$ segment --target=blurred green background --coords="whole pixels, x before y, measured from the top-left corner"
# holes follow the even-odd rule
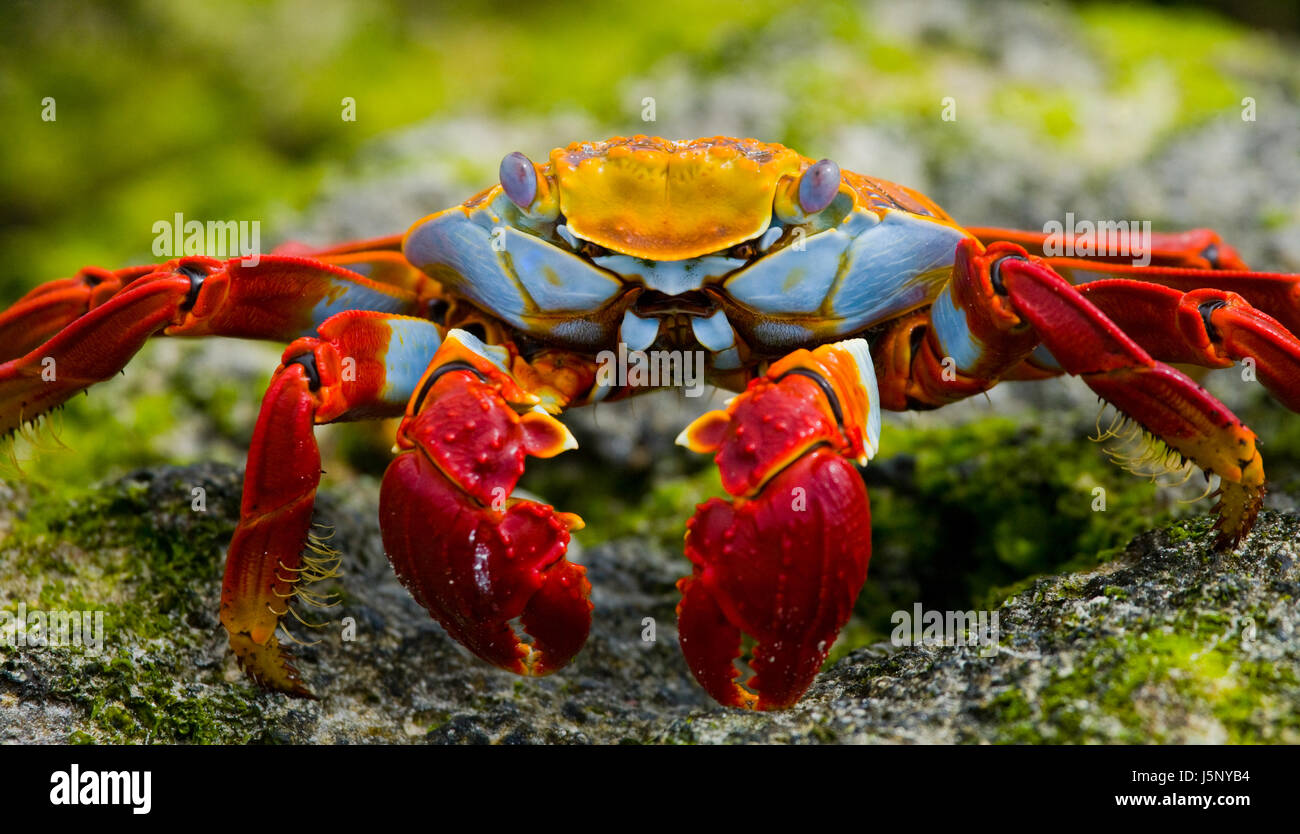
[[[1300,79],[1295,4],[1245,3],[794,2],[442,3],[306,0],[74,3],[9,2],[0,7],[0,305],[88,263],[111,267],[151,260],[152,225],[181,211],[188,219],[260,219],[265,250],[290,237],[319,241],[393,232],[490,184],[502,154],[519,148],[539,158],[553,145],[614,134],[751,135],[922,189],[967,224],[1037,227],[1065,216],[1151,219],[1158,228],[1216,227],[1259,268],[1300,271]],[[1061,380],[1032,390],[1011,386],[933,415],[890,416],[881,460],[869,468],[877,535],[863,636],[878,636],[880,613],[919,598],[939,607],[965,604],[1038,572],[1100,559],[1140,530],[1185,512],[1172,493],[1123,474],[1083,439],[1096,414],[1090,398]],[[242,463],[262,387],[275,365],[276,348],[155,343],[147,347],[121,378],[69,404],[59,434],[76,452],[54,452],[25,467],[29,482],[55,499],[136,466],[204,459]],[[718,490],[710,467],[668,446],[676,427],[619,446],[597,420],[581,432],[586,451],[535,467],[526,485],[592,522],[581,542],[622,535],[653,536],[676,548],[693,503]],[[1300,431],[1257,390],[1212,374],[1207,383],[1261,430],[1279,507],[1292,505],[1300,464]],[[322,430],[329,484],[375,483],[389,445],[377,430]],[[1101,484],[1112,492],[1111,512],[1091,513],[1091,490]],[[1240,118],[1246,97],[1258,104],[1255,122]],[[56,121],[40,118],[45,97],[56,101]],[[641,119],[646,96],[656,101],[656,122]],[[345,96],[355,100],[356,121],[341,119]],[[948,97],[956,102],[956,122],[939,118]]]
[[[752,2],[703,4],[686,0],[604,3],[598,8],[554,2],[474,4],[343,0],[235,2],[143,0],[101,4],[54,1],[5,3],[0,10],[0,110],[5,128],[0,181],[0,300],[9,300],[44,279],[65,276],[87,262],[110,266],[148,257],[151,223],[181,210],[188,217],[272,217],[307,205],[328,168],[346,163],[369,138],[432,117],[488,112],[502,119],[576,111],[621,131],[643,130],[635,81],[678,72],[700,80],[767,67],[762,88],[736,89],[746,108],[762,108],[764,96],[786,100],[765,138],[812,152],[835,127],[886,121],[915,129],[919,141],[932,141],[938,98],[954,94],[953,76],[989,74],[997,28],[955,41],[953,32],[924,25],[900,38],[898,25],[877,26],[878,19],[906,17],[908,4]],[[1234,105],[1287,46],[1274,35],[1184,3],[1165,8],[1100,4],[1033,4],[1052,8],[1074,25],[1101,70],[1088,91],[1064,89],[1060,79],[1006,71],[1002,88],[988,92],[992,115],[1035,127],[1064,150],[1088,135],[1088,98],[1100,92],[1129,100],[1153,73],[1173,83],[1159,123],[1169,130]],[[1295,3],[1210,3],[1280,30],[1297,25]],[[975,4],[963,13],[1000,22],[1008,11]],[[41,121],[41,101],[48,96],[57,102],[57,122]],[[357,121],[340,120],[342,97],[357,99]],[[659,108],[670,112],[675,102],[660,92]],[[430,147],[428,154],[463,153],[463,149]],[[554,136],[556,144],[587,137]],[[954,16],[941,4],[932,14]]]

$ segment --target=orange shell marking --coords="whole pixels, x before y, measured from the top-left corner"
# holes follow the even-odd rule
[[[724,249],[760,235],[770,223],[774,196],[781,177],[798,173],[809,161],[782,145],[724,137],[683,142],[638,136],[595,143],[577,143],[552,151],[550,159],[560,187],[561,211],[574,234],[608,249],[628,255],[662,261],[689,259]]]

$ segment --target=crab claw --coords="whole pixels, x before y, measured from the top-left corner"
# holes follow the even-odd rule
[[[678,608],[680,643],[693,673],[711,696],[724,705],[779,710],[795,703],[815,678],[865,581],[870,551],[869,508],[863,480],[850,463],[830,450],[819,449],[803,457],[777,475],[756,498],[731,503],[715,497],[701,506],[688,524],[685,553],[694,565],[694,574],[678,582],[683,597]],[[734,663],[742,651],[742,632],[755,640],[750,664],[755,674],[744,687],[736,679],[740,673]]]
[[[878,390],[864,342],[852,340],[796,353],[776,364],[723,410],[704,414],[678,440],[696,452],[714,452],[730,500],[710,499],[688,521],[685,548],[694,572],[677,583],[683,595],[678,608],[680,644],[694,676],[723,705],[777,710],[794,704],[815,678],[866,579],[870,550],[870,523],[867,491],[851,460],[867,461],[879,444]],[[735,661],[742,656],[744,634],[753,639],[750,681],[740,681]]]
[[[519,411],[529,398],[499,366],[465,345],[483,346],[461,331],[452,331],[426,376],[424,402],[414,402],[399,432],[398,446],[407,450],[392,462],[382,482],[380,510],[385,548],[400,580],[449,634],[480,658],[521,675],[545,675],[566,665],[586,641],[592,608],[585,569],[564,559],[571,531],[582,526],[580,518],[534,501],[510,497],[528,455],[548,457],[575,445],[570,434],[553,418],[538,410]]]
[[[426,455],[415,453],[401,456],[385,475],[381,496],[385,548],[400,579],[418,601],[459,642],[485,661],[522,675],[544,675],[565,665],[585,643],[590,624],[589,584],[583,568],[564,559],[569,537],[569,520],[548,506],[531,501],[517,501],[502,513],[480,505],[441,472]],[[517,617],[534,644],[522,641],[511,624]]]

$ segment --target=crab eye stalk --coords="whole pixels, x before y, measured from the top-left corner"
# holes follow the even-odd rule
[[[813,214],[819,212],[828,207],[838,192],[841,179],[840,167],[831,159],[823,159],[808,167],[799,181],[798,196],[799,205],[806,214]]]
[[[536,168],[526,155],[516,151],[505,156],[501,163],[499,171],[499,179],[506,196],[521,209],[528,209],[537,195],[538,188]]]

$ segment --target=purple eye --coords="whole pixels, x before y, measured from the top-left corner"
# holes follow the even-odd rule
[[[840,167],[830,159],[823,159],[806,169],[800,180],[798,192],[799,204],[805,213],[812,214],[825,209],[838,193],[841,178]]]
[[[504,157],[501,163],[499,173],[500,182],[508,198],[521,209],[526,209],[530,206],[537,194],[537,175],[533,164],[522,152],[513,152]]]

